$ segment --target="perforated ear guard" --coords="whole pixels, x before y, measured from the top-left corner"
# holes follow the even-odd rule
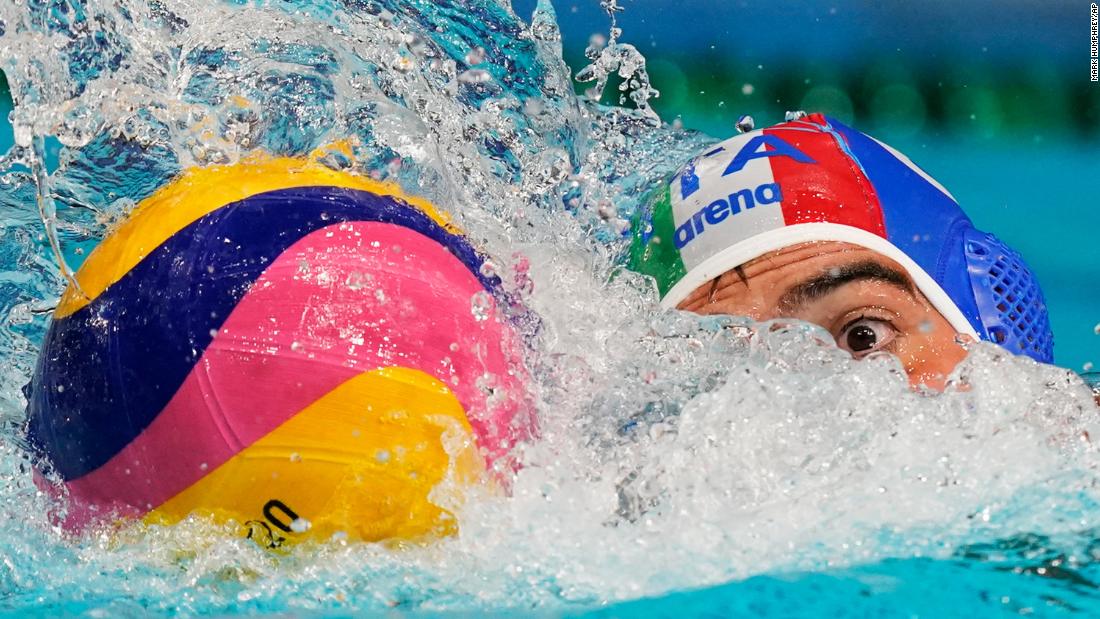
[[[1053,337],[1044,297],[1035,277],[1019,254],[1007,246],[992,234],[982,232],[970,227],[964,233],[963,239],[965,258],[976,305],[980,315],[981,324],[980,333],[983,338],[1000,345],[1014,353],[1026,355],[1040,362],[1049,363],[1053,362]]]

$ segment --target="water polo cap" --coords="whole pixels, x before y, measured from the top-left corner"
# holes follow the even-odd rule
[[[655,278],[665,307],[675,307],[700,285],[763,254],[806,241],[838,241],[866,247],[901,264],[922,293],[956,331],[1000,344],[1008,350],[1048,363],[1053,359],[1053,340],[1044,298],[1035,278],[1019,254],[992,235],[977,230],[948,191],[899,152],[873,138],[817,113],[775,126],[738,135],[716,145],[692,159],[668,183],[664,183],[638,211],[634,223],[629,267]]]

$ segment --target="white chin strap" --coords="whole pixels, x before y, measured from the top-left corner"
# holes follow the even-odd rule
[[[660,304],[667,309],[675,307],[700,286],[734,268],[770,252],[801,243],[829,241],[849,243],[871,250],[893,260],[903,267],[918,289],[957,332],[978,339],[978,333],[939,284],[907,255],[887,240],[864,230],[845,225],[829,223],[806,223],[790,225],[768,231],[730,246],[709,257],[688,271],[684,278],[671,288]]]

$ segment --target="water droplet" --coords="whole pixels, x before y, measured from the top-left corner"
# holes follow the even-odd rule
[[[200,462],[199,468],[201,471],[205,471],[208,469],[208,465],[206,462],[202,462],[201,464]]]
[[[493,301],[491,296],[486,291],[480,291],[471,296],[471,312],[476,321],[480,322],[488,319],[491,313]]]
[[[486,395],[491,395],[495,390],[495,377],[489,373],[483,373],[475,380],[475,386]]]
[[[1092,370],[1094,366],[1092,362],[1085,362],[1083,365],[1083,371],[1088,372]]]
[[[390,461],[391,455],[389,451],[383,449],[377,451],[375,455],[375,460],[380,463],[385,463]]]
[[[492,261],[487,260],[482,263],[479,269],[481,275],[486,278],[492,278],[498,276],[498,271],[496,266]]]
[[[1100,335],[1100,323],[1098,323],[1098,324],[1094,326],[1094,334],[1099,335]]]
[[[449,350],[452,352],[456,352],[459,350],[459,346],[456,342],[452,342],[449,346]]]
[[[748,96],[753,94],[755,90],[754,85],[750,83],[746,83],[742,85],[741,90],[742,94]]]
[[[392,60],[391,66],[399,72],[406,73],[410,71],[415,65],[414,61],[410,56],[398,55]]]
[[[754,130],[755,126],[754,118],[750,115],[741,115],[736,124],[736,127],[739,133],[746,133]]]
[[[302,458],[300,454],[298,452],[294,452],[289,455],[289,460],[294,463],[296,463],[301,462]]]
[[[354,272],[349,273],[345,282],[346,287],[351,290],[359,290],[366,286],[367,278],[362,272],[352,271]]]
[[[290,349],[295,352],[300,352],[304,349],[303,345],[299,342],[295,341],[293,341],[290,346]]]
[[[303,533],[309,530],[312,526],[311,522],[307,519],[299,517],[292,521],[290,525],[291,530],[296,533]]]
[[[386,301],[386,296],[382,289],[375,289],[374,296],[380,304],[384,304]]]
[[[929,334],[934,330],[934,326],[931,320],[925,319],[920,322],[918,327],[920,332],[924,334]]]
[[[793,111],[787,111],[784,116],[785,121],[788,122],[796,121],[806,117],[807,113],[801,110],[795,110]]]
[[[480,47],[476,47],[466,54],[465,59],[466,64],[470,66],[474,66],[484,62],[486,55],[484,48]]]

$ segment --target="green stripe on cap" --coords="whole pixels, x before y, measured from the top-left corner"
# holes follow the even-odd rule
[[[656,281],[662,299],[673,286],[685,276],[686,270],[683,261],[674,241],[675,229],[670,198],[670,184],[662,183],[661,187],[653,193],[637,213],[632,226],[633,238],[630,250],[628,268],[637,272],[652,276]]]

